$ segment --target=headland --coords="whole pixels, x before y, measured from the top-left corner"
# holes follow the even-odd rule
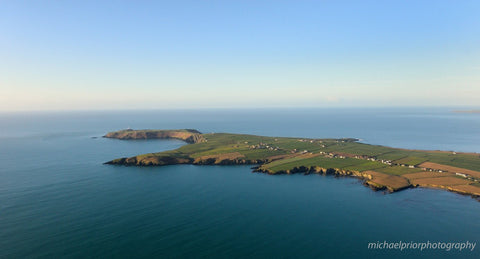
[[[437,188],[471,196],[478,199],[480,195],[480,154],[449,151],[440,151],[412,150],[360,143],[355,138],[328,139],[297,138],[289,137],[271,137],[242,134],[220,133],[212,133],[204,134],[194,129],[168,130],[135,130],[129,129],[107,133],[104,137],[128,140],[143,139],[180,139],[190,144],[174,150],[115,159],[104,164],[135,166],[159,166],[179,164],[210,165],[229,165],[242,164],[254,165],[253,171],[272,175],[281,174],[320,174],[340,176],[352,176],[361,179],[364,184],[375,190],[382,190],[393,192],[416,187]]]

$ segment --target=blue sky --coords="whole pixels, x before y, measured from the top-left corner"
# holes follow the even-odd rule
[[[18,110],[136,109],[179,108],[305,107],[397,106],[478,106],[480,93],[480,1],[258,1],[1,1],[0,10],[0,111]]]

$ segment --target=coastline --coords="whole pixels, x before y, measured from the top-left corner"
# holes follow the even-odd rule
[[[127,140],[138,139],[180,139],[189,144],[176,150],[115,159],[104,163],[111,165],[138,166],[161,166],[182,164],[205,165],[254,165],[252,171],[271,175],[280,174],[318,174],[359,178],[364,185],[375,191],[384,191],[391,193],[417,187],[447,190],[455,193],[469,196],[480,201],[480,187],[477,183],[480,172],[468,169],[419,160],[414,157],[406,157],[419,163],[412,165],[407,165],[388,160],[380,160],[373,156],[364,154],[371,153],[371,149],[387,149],[391,152],[409,152],[415,155],[421,154],[432,156],[466,156],[476,163],[480,162],[480,158],[477,153],[457,153],[449,151],[427,151],[390,148],[359,143],[357,139],[311,139],[287,138],[221,133],[203,134],[195,130],[128,130],[107,133],[104,137]],[[295,148],[291,150],[283,150],[280,143],[293,147],[318,144],[322,147],[329,145],[334,148],[349,147],[363,148],[363,154],[340,152],[307,151]],[[341,163],[347,161],[353,162],[364,161],[373,168],[368,170],[363,164],[344,167],[328,166],[332,162]],[[260,137],[260,143],[256,145],[249,145],[249,141],[253,142]],[[264,143],[278,142],[278,147],[273,148],[272,144]],[[402,174],[397,172],[388,173],[392,170],[402,170]],[[382,163],[386,168],[375,169]],[[461,166],[472,167],[468,163]],[[403,158],[397,161],[407,161]],[[249,150],[243,147],[249,146]],[[262,154],[271,153],[267,156]]]

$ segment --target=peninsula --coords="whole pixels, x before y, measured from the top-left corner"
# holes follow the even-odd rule
[[[174,150],[115,159],[104,164],[135,166],[158,166],[180,164],[211,165],[225,165],[244,164],[255,165],[254,172],[258,172],[270,174],[293,174],[297,173],[310,174],[324,174],[342,176],[351,176],[361,178],[364,184],[375,190],[384,190],[392,192],[414,187],[439,188],[462,194],[469,195],[478,199],[480,195],[480,153],[464,153],[449,151],[435,151],[411,150],[359,143],[357,139],[350,138],[334,139],[321,139],[282,137],[271,137],[241,134],[217,133],[203,134],[196,130],[191,129],[173,130],[133,130],[129,129],[108,133],[103,137],[129,140],[138,139],[178,139],[190,143]]]
[[[456,110],[453,112],[458,113],[467,113],[476,114],[480,114],[480,110]]]

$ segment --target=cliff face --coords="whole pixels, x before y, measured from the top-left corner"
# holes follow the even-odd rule
[[[112,132],[107,133],[104,137],[107,138],[123,139],[127,140],[140,139],[177,139],[182,140],[188,143],[199,143],[205,141],[202,135],[199,131],[189,129],[179,130],[132,130],[124,130]]]
[[[192,163],[192,159],[188,158],[168,156],[163,157],[153,156],[149,156],[147,157],[133,157],[116,159],[105,163],[106,164],[122,165],[131,166],[157,166],[168,165],[183,164],[187,164]]]
[[[258,172],[270,174],[293,174],[302,173],[306,175],[311,174],[318,174],[340,176],[347,176],[356,177],[363,180],[364,185],[367,186],[376,191],[382,190],[386,190],[390,192],[394,192],[409,188],[413,186],[406,180],[400,177],[396,176],[391,176],[380,174],[376,172],[372,171],[368,171],[362,172],[354,170],[347,170],[336,168],[325,168],[318,166],[304,166],[294,167],[291,169],[283,170],[274,172],[269,169],[266,169],[260,166],[255,168],[254,172]]]
[[[108,133],[103,137],[121,139],[179,139],[191,144],[172,150],[116,159],[105,164],[133,166],[157,166],[181,164],[208,165],[257,165],[253,171],[271,174],[321,174],[339,176],[350,176],[362,179],[364,184],[375,190],[382,190],[393,192],[413,187],[442,188],[459,193],[480,196],[480,155],[475,153],[462,153],[442,151],[427,151],[400,149],[358,143],[356,139],[351,138],[333,139],[312,139],[285,137],[269,137],[243,134],[217,133],[203,134],[195,130],[185,129],[178,130],[124,130]],[[389,157],[401,157],[396,160],[390,160]]]
[[[165,156],[157,156],[153,155],[149,156],[138,156],[126,158],[121,158],[110,161],[104,164],[122,165],[129,166],[159,166],[168,165],[183,164],[206,165],[249,165],[262,164],[266,162],[265,160],[259,160],[237,159],[227,159],[205,158],[200,158],[194,159],[190,157],[183,154],[175,154],[177,155]]]
[[[285,170],[275,172],[268,169],[263,168],[262,165],[270,161],[260,159],[256,160],[252,160],[240,158],[223,158],[219,156],[212,156],[196,158],[195,159],[185,154],[180,153],[176,153],[166,156],[146,155],[116,159],[108,162],[105,164],[110,164],[130,166],[158,166],[182,164],[207,165],[246,165],[244,164],[259,165],[253,168],[253,172],[257,172],[275,175],[282,174],[296,174],[300,173],[307,174],[319,174],[339,176],[351,176],[363,179],[364,184],[374,190],[388,190],[389,192],[393,192],[412,187],[408,182],[398,184],[390,178],[390,181],[385,181],[384,176],[375,172],[361,172],[349,170],[344,170],[336,168],[326,168],[318,166],[300,166]]]

